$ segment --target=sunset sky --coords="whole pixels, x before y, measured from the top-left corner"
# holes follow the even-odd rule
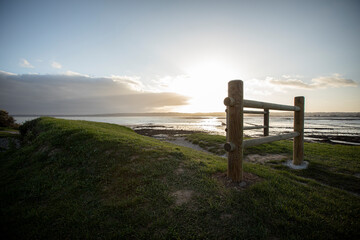
[[[0,108],[8,111],[12,114],[92,114],[101,113],[174,111],[181,112],[219,112],[224,110],[223,100],[227,93],[227,81],[235,79],[244,80],[245,98],[284,104],[293,104],[293,96],[306,96],[306,112],[360,112],[360,1],[341,0],[281,1],[221,1],[201,0],[161,1],[150,0],[144,1],[81,1],[75,0],[47,1],[36,1],[0,0]]]

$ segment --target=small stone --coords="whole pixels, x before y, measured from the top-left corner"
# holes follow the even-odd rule
[[[241,187],[245,187],[247,185],[245,181],[243,181],[238,185]]]

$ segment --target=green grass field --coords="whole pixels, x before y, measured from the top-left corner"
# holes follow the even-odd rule
[[[139,135],[128,128],[112,124],[43,118],[26,123],[20,130],[23,135],[23,146],[19,149],[12,148],[5,152],[0,152],[1,176],[1,231],[2,239],[208,239],[360,239],[360,215],[359,178],[354,176],[360,172],[359,156],[360,148],[325,144],[305,144],[305,157],[309,164],[309,169],[300,171],[290,170],[277,161],[267,164],[244,163],[244,171],[258,176],[261,180],[242,190],[226,187],[216,176],[226,171],[226,159]],[[246,154],[285,153],[291,155],[292,144],[288,140],[247,149]],[[209,149],[223,141],[220,136],[188,136]]]
[[[286,171],[299,176],[316,180],[321,183],[349,191],[360,195],[360,177],[355,175],[360,173],[360,146],[353,146],[335,145],[319,143],[304,143],[304,160],[309,162],[310,164],[307,170],[303,171],[291,170],[281,164],[284,161],[273,161],[269,163],[273,168]],[[215,154],[221,155],[226,154],[222,147],[224,142],[226,142],[225,136],[213,135],[202,133],[198,133],[187,136],[187,140]],[[292,141],[285,140],[257,146],[245,149],[244,155],[255,154],[265,155],[268,154],[286,154],[288,159],[292,159]]]

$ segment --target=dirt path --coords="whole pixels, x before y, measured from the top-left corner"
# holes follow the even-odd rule
[[[266,154],[262,155],[258,154],[250,154],[245,156],[244,161],[248,162],[264,164],[267,162],[275,161],[288,160],[289,157],[285,154]],[[192,143],[186,140],[185,137],[172,137],[174,138],[164,139],[163,140],[180,146],[192,148],[192,149],[208,153],[209,154],[214,154],[204,149],[199,146]],[[220,157],[222,157],[226,158],[226,154]]]
[[[191,148],[195,150],[202,151],[207,153],[212,154],[212,153],[204,149],[199,146],[192,143],[186,140],[185,137],[174,137],[172,138],[164,139],[164,141],[169,142],[173,144],[185,147]]]
[[[17,135],[21,134],[19,132],[11,131],[2,130],[1,132],[0,130],[0,133],[8,133]]]
[[[185,135],[195,133],[195,131],[178,130],[170,129],[156,129],[149,127],[150,128],[138,129],[134,130],[139,134],[152,137],[164,141],[177,145],[190,148],[210,154],[215,154],[204,149],[199,146],[192,143],[186,140]],[[288,156],[285,154],[266,154],[262,155],[258,154],[250,154],[245,156],[244,161],[248,162],[264,164],[271,161],[276,161],[287,160]],[[222,157],[226,158],[226,154],[221,156]]]

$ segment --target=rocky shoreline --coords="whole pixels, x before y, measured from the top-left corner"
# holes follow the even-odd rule
[[[182,137],[190,134],[197,133],[208,133],[204,131],[198,131],[186,130],[166,128],[163,126],[153,125],[148,126],[137,126],[132,129],[136,132],[141,135],[148,136],[160,139],[173,139],[178,137]],[[310,142],[327,143],[331,144],[350,145],[360,146],[360,136],[337,136],[315,135],[306,135],[305,142]]]
[[[328,143],[332,144],[351,145],[360,145],[360,136],[330,136],[320,135],[322,136],[316,135],[309,135],[306,137],[312,138],[317,142]]]

